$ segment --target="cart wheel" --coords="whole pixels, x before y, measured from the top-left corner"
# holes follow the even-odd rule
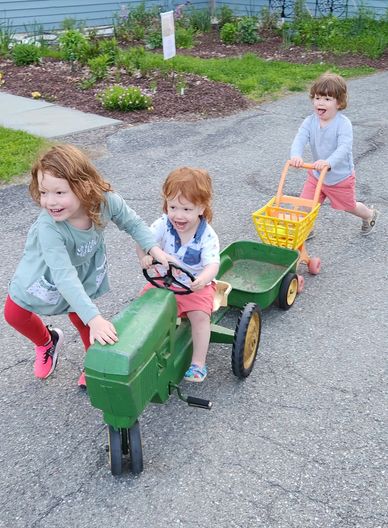
[[[120,475],[122,472],[122,438],[120,429],[114,429],[110,424],[108,427],[109,455],[111,471],[112,475]]]
[[[143,458],[141,437],[140,426],[137,420],[134,425],[128,430],[129,445],[130,459],[131,469],[132,473],[136,475],[141,473],[143,470]]]
[[[304,289],[304,285],[305,281],[303,276],[301,275],[297,275],[298,283],[298,287],[297,292],[298,294],[302,293]]]
[[[261,328],[261,314],[259,306],[254,303],[248,303],[244,308],[239,318],[235,331],[232,352],[232,371],[239,379],[244,378],[249,376],[252,370],[255,361],[260,340]]]
[[[310,274],[315,275],[319,274],[321,266],[321,261],[319,257],[313,257],[309,260],[308,265],[308,269]]]
[[[294,304],[296,296],[298,292],[298,276],[294,273],[288,272],[283,279],[280,287],[278,299],[279,303],[279,307],[284,310],[287,310]]]

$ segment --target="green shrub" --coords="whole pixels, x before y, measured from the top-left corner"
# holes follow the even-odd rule
[[[104,108],[111,110],[130,111],[146,109],[150,109],[152,106],[152,98],[142,93],[141,90],[135,87],[131,87],[125,88],[119,85],[115,85],[103,91],[96,96],[101,102]]]
[[[108,70],[110,63],[110,57],[107,53],[94,58],[88,60],[88,64],[91,74],[94,79],[99,80],[103,79],[107,76]]]
[[[137,23],[133,25],[131,29],[132,38],[137,41],[141,41],[145,38],[145,34],[146,28],[140,24],[138,23]]]
[[[226,23],[221,29],[220,34],[220,38],[223,43],[228,44],[233,44],[237,42],[238,38],[238,34],[237,25],[234,23]]]
[[[117,41],[113,38],[109,39],[104,39],[98,40],[98,53],[108,56],[108,64],[111,66],[115,64],[116,58],[118,54],[119,50]]]
[[[199,9],[192,8],[190,11],[188,16],[189,20],[190,26],[193,30],[203,32],[209,32],[211,29],[211,17],[209,9],[203,9],[197,10]]]
[[[137,40],[143,40],[147,30],[159,23],[159,7],[155,7],[151,9],[146,9],[144,0],[140,4],[133,8],[123,5],[119,13],[115,13],[113,17],[114,37],[129,41],[134,39]]]
[[[12,59],[14,63],[18,66],[28,65],[30,64],[39,63],[41,55],[40,50],[35,44],[25,44],[21,43],[15,45],[12,50]]]
[[[325,51],[331,51],[338,54],[347,52],[360,53],[372,58],[377,58],[381,56],[388,47],[388,23],[383,19],[376,20],[367,11],[360,9],[358,14],[354,17],[346,19],[340,19],[334,16],[323,17],[316,19],[307,16],[303,18],[297,19],[289,24],[285,24],[284,29],[291,41],[295,44],[309,48],[316,47]]]
[[[279,13],[275,11],[276,12],[270,11],[269,7],[263,7],[259,13],[258,20],[259,26],[261,31],[266,32],[272,32],[278,30],[279,20]]]
[[[242,17],[238,22],[237,27],[238,37],[238,41],[242,43],[248,44],[252,44],[257,43],[259,39],[257,29],[257,22],[256,18],[252,17]]]
[[[131,47],[127,53],[128,57],[131,61],[135,69],[140,69],[145,58],[146,54],[144,48],[140,46],[136,46],[138,47]]]
[[[179,48],[192,48],[194,44],[194,30],[191,28],[186,29],[182,27],[177,27],[175,33],[175,37],[176,47]]]
[[[135,67],[131,56],[128,52],[122,51],[121,50],[116,58],[116,60],[115,64],[118,69],[124,69],[129,75],[133,74],[136,68]]]
[[[64,31],[72,30],[76,30],[77,29],[81,31],[85,28],[85,22],[83,21],[79,21],[75,18],[69,17],[62,20],[61,27]]]
[[[71,29],[64,32],[59,38],[59,45],[62,52],[65,60],[73,61],[78,60],[85,56],[85,49],[88,49],[88,45],[86,37],[77,29]]]
[[[217,10],[218,27],[221,29],[226,23],[232,23],[235,19],[232,9],[228,6],[226,5],[222,5],[222,7]]]
[[[159,30],[155,30],[151,31],[147,34],[145,42],[146,42],[146,47],[149,49],[153,49],[162,47],[163,42],[162,39],[162,35],[160,29]]]

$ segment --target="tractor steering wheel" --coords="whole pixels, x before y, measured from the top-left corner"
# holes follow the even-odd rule
[[[186,295],[192,293],[192,290],[185,284],[176,279],[173,274],[173,269],[177,269],[187,275],[193,282],[196,278],[187,270],[176,264],[172,262],[169,262],[169,267],[165,276],[156,276],[154,277],[150,276],[147,269],[143,269],[143,274],[147,280],[154,286],[158,288],[166,289],[171,291],[177,295]],[[183,291],[178,291],[171,288],[175,285],[183,289]],[[154,259],[153,264],[162,264],[155,260]]]

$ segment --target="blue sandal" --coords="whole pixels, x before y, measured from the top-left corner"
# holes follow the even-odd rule
[[[202,367],[202,368],[195,364],[191,364],[191,365],[184,375],[184,380],[187,381],[200,383],[204,381],[207,375],[207,368],[206,366]]]

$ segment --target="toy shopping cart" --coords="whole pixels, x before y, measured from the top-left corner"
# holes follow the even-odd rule
[[[283,169],[276,196],[269,201],[266,205],[252,214],[253,221],[257,232],[262,241],[267,244],[293,249],[299,250],[299,263],[306,263],[311,274],[319,274],[321,263],[319,257],[309,257],[305,246],[305,242],[314,225],[316,219],[320,208],[319,198],[322,185],[327,172],[327,167],[321,171],[313,200],[298,197],[283,195],[283,189],[290,164],[288,160]],[[313,169],[313,164],[303,164],[301,168],[309,170]]]

